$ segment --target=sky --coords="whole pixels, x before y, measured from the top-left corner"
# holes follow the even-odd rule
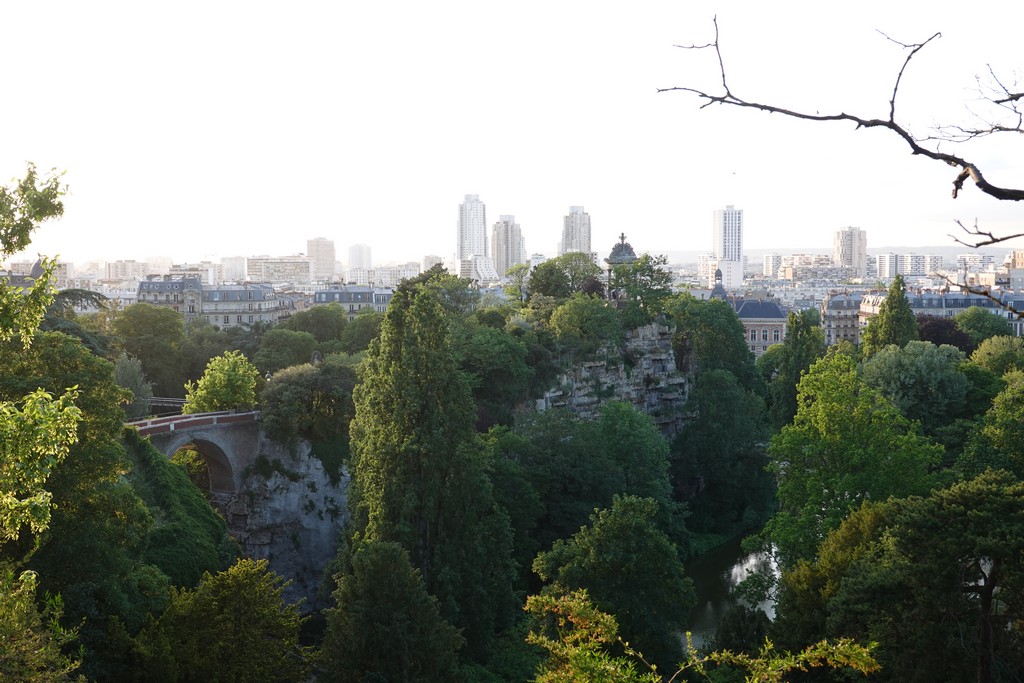
[[[428,253],[449,257],[454,253],[458,205],[468,193],[486,202],[488,225],[511,213],[521,225],[528,252],[556,256],[563,217],[572,205],[583,205],[592,218],[592,247],[603,255],[623,232],[638,254],[709,250],[712,212],[729,204],[744,210],[744,247],[785,251],[831,247],[834,230],[850,224],[867,230],[869,247],[951,245],[957,219],[998,232],[1022,232],[1021,208],[986,197],[972,187],[952,201],[953,169],[910,154],[904,143],[883,131],[801,122],[749,110],[705,107],[685,92],[656,92],[675,85],[713,88],[720,79],[713,53],[675,47],[709,42],[717,19],[727,76],[734,94],[791,108],[883,118],[905,51],[888,38],[910,44],[943,33],[914,57],[901,85],[896,119],[921,136],[937,123],[964,122],[978,105],[976,77],[992,68],[1007,82],[1024,75],[1019,36],[1024,4],[1003,1],[990,12],[946,0],[924,3],[722,2],[487,1],[105,2],[0,0],[5,30],[0,46],[0,182],[24,175],[26,162],[62,170],[69,189],[64,218],[42,225],[24,259],[41,253],[76,262],[169,256],[177,262],[241,255],[302,253],[311,237],[332,238],[343,262],[352,243],[370,244],[375,263],[419,261]],[[944,148],[977,161],[991,183],[1024,187],[1019,138],[984,139],[975,148]]]

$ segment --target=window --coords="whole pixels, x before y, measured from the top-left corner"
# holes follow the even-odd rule
[[[769,337],[769,332],[767,328],[763,329],[762,330],[762,337],[761,335],[762,341],[767,342]]]
[[[238,323],[242,323],[242,317],[243,316],[239,315],[237,316],[236,317],[236,322]]]
[[[775,342],[779,342],[780,340],[781,332],[779,329],[775,329],[774,331],[773,329],[773,341]]]
[[[223,318],[223,322],[226,326],[227,325],[230,323],[230,316],[228,315],[224,315]]]
[[[253,323],[253,316],[251,315],[248,316],[248,321],[249,323]]]
[[[750,342],[751,341],[756,341],[757,337],[757,333],[755,329],[751,329],[749,333]]]

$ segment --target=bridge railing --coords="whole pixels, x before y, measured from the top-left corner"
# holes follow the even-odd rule
[[[152,435],[211,426],[254,422],[260,419],[260,411],[237,412],[233,411],[219,411],[214,412],[151,418],[126,423],[127,426],[135,427],[143,437]]]

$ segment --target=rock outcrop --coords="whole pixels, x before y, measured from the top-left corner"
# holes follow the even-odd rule
[[[557,385],[536,402],[536,409],[541,411],[551,408],[564,407],[585,418],[594,419],[604,401],[619,400],[632,404],[636,409],[650,415],[666,437],[672,437],[686,420],[683,411],[689,392],[689,378],[677,371],[672,346],[673,329],[659,322],[627,332],[624,349],[607,347],[585,360],[574,364],[571,370],[559,376]]]
[[[272,570],[292,582],[285,590],[285,598],[291,602],[304,598],[303,611],[325,607],[318,595],[324,569],[336,556],[339,537],[347,515],[347,475],[334,484],[319,459],[312,455],[308,442],[301,442],[293,454],[288,448],[261,436],[255,467],[244,475],[241,491],[235,495],[219,494],[212,502],[226,520],[229,532],[238,542],[244,555],[256,559],[267,559]]]

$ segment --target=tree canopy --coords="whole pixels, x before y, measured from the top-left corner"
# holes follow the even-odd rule
[[[878,313],[870,319],[861,337],[861,349],[863,357],[867,358],[891,343],[902,348],[910,341],[918,338],[917,322],[905,293],[905,284],[901,275],[897,274],[890,285],[886,296],[880,305]]]
[[[228,351],[210,361],[203,375],[197,383],[187,382],[186,387],[186,399],[182,409],[182,414],[188,414],[238,409],[243,410],[252,409],[256,404],[256,386],[259,379],[259,372],[240,351]]]

